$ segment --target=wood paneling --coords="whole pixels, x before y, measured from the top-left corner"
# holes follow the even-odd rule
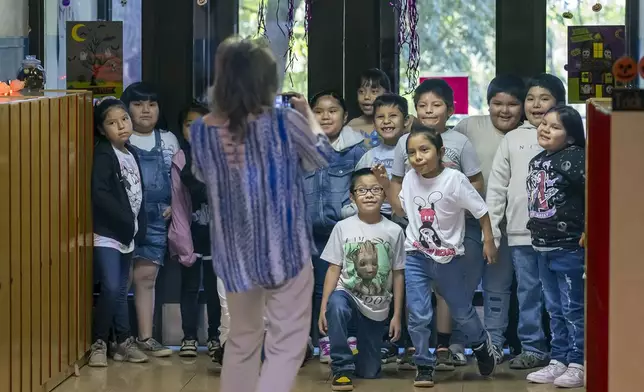
[[[0,312],[8,317],[0,326],[0,392],[14,392],[50,390],[72,373],[76,365],[82,364],[89,349],[91,337],[92,280],[91,255],[90,177],[93,144],[91,96],[85,93],[57,93],[50,96],[0,100],[0,185],[6,192],[0,192]]]

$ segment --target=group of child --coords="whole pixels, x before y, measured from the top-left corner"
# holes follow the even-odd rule
[[[353,390],[352,377],[377,378],[382,364],[397,361],[401,369],[416,369],[415,387],[432,387],[435,370],[452,370],[467,363],[464,347],[472,347],[481,374],[488,377],[502,361],[512,282],[516,275],[520,313],[518,332],[523,351],[509,362],[512,369],[541,369],[528,375],[528,381],[567,387],[584,386],[584,255],[581,240],[584,229],[585,164],[583,123],[577,111],[565,105],[565,90],[560,80],[549,74],[536,75],[526,86],[520,78],[499,75],[488,86],[489,116],[471,116],[450,130],[446,123],[454,111],[453,90],[441,79],[429,79],[420,84],[412,97],[418,118],[411,117],[406,99],[390,92],[391,86],[385,73],[375,68],[362,74],[358,87],[358,102],[363,115],[349,122],[346,104],[340,93],[323,91],[310,98],[310,106],[335,151],[328,167],[304,174],[302,181],[315,248],[311,342],[320,347],[320,361],[332,364],[332,390]],[[141,82],[127,88],[121,100],[106,98],[95,106],[96,144],[92,180],[95,268],[101,291],[96,308],[90,366],[107,366],[108,352],[118,361],[143,362],[149,356],[168,356],[172,351],[152,338],[155,281],[168,249],[181,265],[181,311],[184,336],[179,356],[197,356],[198,294],[203,280],[208,312],[208,350],[214,361],[221,363],[228,324],[225,293],[212,268],[206,187],[192,175],[189,124],[209,111],[195,104],[182,114],[179,134],[159,130],[160,113],[156,91]],[[130,283],[134,283],[139,336],[133,339],[130,333],[127,300]],[[484,321],[480,320],[471,302],[481,281],[484,295]],[[548,343],[541,324],[544,304],[551,318],[552,340]],[[433,318],[432,291],[436,297],[436,351],[429,351]]]
[[[214,274],[210,255],[209,216],[205,185],[195,179],[191,171],[191,160],[189,130],[191,122],[209,112],[206,108],[197,104],[191,105],[180,117],[180,132],[174,133],[162,130],[158,95],[153,87],[145,83],[134,83],[125,90],[120,100],[110,97],[97,102],[94,109],[95,137],[96,141],[91,185],[94,226],[94,270],[100,289],[93,322],[94,337],[89,362],[92,367],[106,367],[109,354],[115,361],[146,362],[149,356],[160,357],[170,356],[173,351],[153,338],[155,286],[159,269],[165,262],[167,249],[181,264],[181,304],[183,338],[179,356],[192,357],[197,356],[199,313],[199,294],[202,283],[207,298],[208,332],[208,351],[213,361],[221,363],[228,327],[228,315],[223,287]],[[127,299],[131,282],[135,285],[134,298],[138,325],[138,338],[131,337]]]
[[[560,79],[548,74],[537,75],[526,84],[518,77],[498,76],[488,86],[489,116],[471,116],[449,130],[446,123],[454,111],[453,90],[441,79],[428,79],[417,87],[413,99],[418,119],[409,115],[406,99],[389,92],[389,80],[381,70],[369,70],[362,75],[357,93],[363,116],[343,127],[346,116],[345,103],[337,93],[321,92],[310,103],[338,155],[327,168],[308,174],[304,183],[319,254],[314,260],[316,283],[314,317],[320,334],[320,361],[332,363],[332,390],[353,390],[353,377],[378,378],[383,363],[395,361],[400,348],[404,352],[396,361],[404,368],[416,368],[415,387],[433,387],[435,370],[452,370],[467,363],[464,347],[472,347],[481,375],[489,377],[503,360],[504,333],[507,328],[511,284],[516,274],[520,315],[518,333],[523,351],[510,361],[510,369],[540,369],[527,375],[529,381],[571,388],[584,386],[584,256],[583,245],[585,194],[585,130],[580,114],[565,104],[565,90]],[[482,323],[472,304],[474,293],[482,280],[486,312]],[[437,296],[436,351],[429,351],[433,318],[432,292]],[[544,305],[550,316],[552,339],[549,343],[542,328],[542,309]],[[359,134],[366,140],[360,145],[354,135]],[[371,126],[377,134],[377,141],[368,130]]]

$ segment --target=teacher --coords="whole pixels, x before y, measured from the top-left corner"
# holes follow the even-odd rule
[[[214,269],[225,285],[230,315],[230,333],[226,344],[221,381],[221,392],[286,392],[291,390],[306,349],[310,324],[313,281],[311,261],[311,228],[307,221],[301,173],[313,171],[327,165],[327,157],[331,150],[329,143],[304,97],[295,94],[290,100],[292,108],[273,108],[278,88],[277,64],[274,57],[264,42],[233,37],[224,41],[217,49],[215,60],[215,81],[211,99],[211,113],[192,124],[191,133],[194,173],[206,184],[211,210],[211,238]],[[262,344],[266,358],[261,365]],[[265,335],[264,314],[268,320]]]

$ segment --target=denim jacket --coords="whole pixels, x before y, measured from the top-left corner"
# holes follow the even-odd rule
[[[329,167],[304,174],[304,182],[305,197],[309,218],[312,224],[314,238],[317,242],[326,242],[335,224],[342,219],[342,207],[350,203],[349,193],[351,176],[357,164],[366,151],[364,144],[364,137],[358,132],[349,127],[345,126],[337,140],[332,145],[334,151],[329,162]]]

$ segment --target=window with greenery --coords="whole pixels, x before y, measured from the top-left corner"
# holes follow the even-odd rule
[[[425,0],[417,3],[419,19],[417,27],[420,45],[420,77],[435,76],[469,76],[469,115],[486,114],[488,108],[485,95],[488,84],[496,74],[496,0]],[[400,54],[400,93],[403,94],[407,91],[409,84],[406,73],[408,53],[408,49],[404,47]],[[458,122],[463,116],[453,116],[449,124]],[[404,94],[413,109],[412,94]]]
[[[547,20],[546,25],[547,29],[546,42],[546,72],[556,75],[563,81],[567,89],[567,72],[565,68],[568,59],[567,44],[568,26],[593,25],[625,25],[626,9],[626,0],[605,0],[601,2],[603,8],[598,12],[593,11],[592,6],[597,2],[584,0],[547,0]],[[585,104],[572,104],[585,118],[586,110]],[[568,19],[563,17],[563,12],[570,12],[574,18]],[[600,57],[603,56],[603,48],[592,48],[599,53]]]
[[[273,51],[278,60],[278,69],[284,71],[283,84],[283,91],[295,91],[308,96],[308,47],[305,35],[305,2],[301,0],[294,0],[295,12],[292,43],[289,56],[289,44],[286,34],[286,25],[288,10],[288,2],[270,0],[265,2],[267,8],[265,14],[265,35],[268,40]],[[259,37],[262,32],[258,31],[258,18],[259,0],[239,0],[239,17],[238,34],[243,37]]]

